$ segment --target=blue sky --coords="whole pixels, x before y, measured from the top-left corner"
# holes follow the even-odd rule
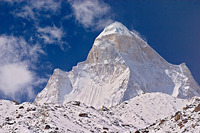
[[[174,64],[178,64],[185,62],[191,71],[196,81],[200,84],[200,0],[146,0],[98,0],[85,1],[83,0],[50,0],[46,1],[32,0],[28,1],[1,0],[0,3],[0,99],[14,99],[20,102],[27,101],[33,101],[35,97],[45,86],[50,76],[55,68],[59,68],[65,71],[68,71],[79,62],[85,60],[94,40],[104,27],[113,22],[118,21],[122,23],[131,30],[137,31],[143,39],[147,41],[149,45],[155,49],[159,54],[169,62]]]

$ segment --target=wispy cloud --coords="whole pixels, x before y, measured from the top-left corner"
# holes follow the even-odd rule
[[[62,50],[64,50],[63,46],[64,44],[67,45],[67,43],[62,41],[62,37],[63,38],[65,34],[62,28],[63,27],[59,28],[54,25],[53,27],[48,26],[43,28],[41,27],[37,27],[38,37],[42,39],[43,39],[45,44],[55,44],[59,45]]]
[[[110,6],[102,1],[96,0],[69,0],[69,2],[73,10],[73,13],[75,17],[76,21],[84,26],[84,28],[93,28],[97,30],[98,30],[103,28],[112,22],[114,22],[113,21],[110,16],[110,10],[111,10]]]
[[[34,20],[38,20],[38,17],[42,14],[38,13],[41,11],[45,11],[45,12],[49,11],[53,14],[57,13],[59,10],[61,5],[61,1],[49,0],[31,0],[26,2],[28,3],[26,4],[19,9],[14,11],[13,14],[19,17],[20,17],[30,20],[30,19]],[[23,1],[19,1],[17,2],[21,2]]]
[[[61,5],[61,1],[50,0],[46,1],[48,0],[33,0],[35,1],[32,0],[31,3],[32,7],[39,10],[46,10],[44,11],[50,10],[54,13],[56,13],[60,7]]]
[[[25,6],[20,10],[17,11],[13,14],[19,17],[25,18],[29,20],[32,19],[36,20],[35,14],[32,7],[30,6]]]
[[[11,97],[14,99],[20,100],[21,95],[27,95],[27,96],[29,100],[34,98],[35,96],[33,88],[39,85],[43,82],[38,82],[38,80],[44,81],[45,80],[39,77],[38,77],[34,71],[35,65],[38,61],[39,56],[44,53],[40,46],[39,45],[35,45],[31,46],[22,38],[15,37],[11,36],[1,35],[3,36],[0,36],[0,83],[0,89],[6,96]]]
[[[61,28],[56,27],[55,25],[51,27],[51,26],[41,27],[40,28],[41,21],[42,21],[44,17],[51,17],[52,15],[56,15],[60,10],[62,1],[58,0],[29,0],[31,1],[26,1],[25,4],[22,4],[21,8],[17,9],[12,13],[18,17],[19,17],[32,21],[34,24],[36,31],[35,31],[38,38],[42,40],[43,40],[44,44],[52,44],[59,45],[62,50],[64,50],[64,45],[67,45],[67,42],[62,40],[64,35],[65,35],[65,31],[64,33],[62,26]],[[20,0],[19,2],[21,2]]]
[[[137,35],[146,42],[147,42],[147,38],[143,35],[139,34],[141,33],[133,29],[133,26],[131,31]]]

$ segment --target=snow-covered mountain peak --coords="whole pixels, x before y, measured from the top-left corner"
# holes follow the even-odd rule
[[[60,69],[58,68],[56,68],[55,70],[54,68],[54,73],[57,74],[64,72]]]
[[[104,28],[104,29],[101,33],[97,38],[101,38],[105,36],[113,34],[125,36],[132,37],[132,33],[122,24],[121,23],[116,21],[116,22],[113,23]]]
[[[200,88],[192,76],[189,70],[185,64],[177,65],[170,64],[166,61],[142,39],[136,34],[128,30],[125,26],[118,22],[115,22],[105,28],[99,36],[95,39],[94,44],[88,55],[87,60],[78,64],[77,66],[73,67],[72,71],[66,72],[56,69],[50,79],[47,85],[43,91],[39,93],[35,101],[36,104],[51,103],[60,103],[65,104],[70,101],[75,100],[79,101],[97,108],[104,106],[110,107],[127,100],[129,100],[143,93],[160,92],[181,98],[190,98],[194,96],[200,96]]]
[[[130,31],[122,24],[118,22],[114,22],[116,23],[111,24],[105,28],[95,40],[93,46],[88,55],[87,61],[91,63],[101,63],[105,64],[110,63],[121,58],[122,58],[125,53],[130,59],[133,58],[137,58],[137,61],[142,62],[146,60],[152,59],[159,58],[158,60],[164,60],[143,40],[136,34]]]

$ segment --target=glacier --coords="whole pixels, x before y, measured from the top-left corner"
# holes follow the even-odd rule
[[[85,104],[97,108],[104,106],[110,107],[131,99],[139,95],[144,93],[159,92],[168,94],[174,97],[183,98],[183,99],[190,98],[194,96],[200,96],[200,87],[194,79],[190,71],[184,63],[177,65],[170,64],[164,59],[143,40],[143,39],[133,32],[127,29],[124,25],[119,22],[114,22],[105,28],[95,40],[93,46],[88,55],[86,61],[78,63],[77,66],[73,67],[71,71],[65,72],[59,69],[55,69],[45,88],[38,94],[34,102],[37,105],[42,105],[46,103],[62,104],[66,104],[70,101],[80,101]]]

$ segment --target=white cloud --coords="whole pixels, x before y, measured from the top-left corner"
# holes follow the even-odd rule
[[[19,17],[20,17],[30,20],[30,19],[37,20],[39,19],[36,17],[40,16],[39,10],[40,11],[49,11],[54,14],[58,12],[61,6],[61,1],[49,0],[31,0],[26,2],[28,3],[20,9],[14,11],[13,14]],[[23,1],[18,1],[21,2]]]
[[[21,88],[25,88],[27,84],[34,80],[31,71],[29,71],[27,66],[25,65],[27,64],[19,63],[15,63],[13,64],[8,64],[1,66],[0,71],[1,78],[0,79],[0,89],[4,91],[5,95],[10,95],[15,96],[13,95],[21,89]]]
[[[94,0],[79,0],[73,1],[75,0],[69,0],[69,2],[73,10],[73,14],[75,15],[76,21],[80,23],[86,28],[94,28],[97,30],[101,29],[106,26],[112,22],[113,22],[110,16],[110,6],[103,2],[104,1]]]
[[[39,39],[40,38],[44,40],[44,43],[49,44],[55,44],[60,45],[61,49],[63,49],[63,44],[67,44],[67,43],[62,41],[63,36],[64,38],[65,33],[64,33],[62,28],[59,28],[55,26],[52,27],[48,26],[44,28],[41,27],[37,27],[37,31],[39,35]]]
[[[35,65],[34,65],[38,60],[39,56],[44,53],[39,45],[36,45],[32,46],[28,44],[27,43],[23,38],[21,38],[10,36],[9,36],[4,35],[0,36],[0,85],[0,90],[4,92],[5,95],[13,98],[14,99],[20,100],[20,97],[25,94],[27,94],[29,99],[31,99],[35,96],[33,88],[41,83],[37,82],[37,80],[40,80],[40,76],[39,78],[34,71]]]
[[[141,38],[146,42],[147,42],[147,41],[146,37],[140,34],[141,33],[137,31],[132,28],[132,30],[130,30]]]
[[[11,36],[2,35],[1,37],[0,35],[0,55],[1,61],[0,59],[0,64],[13,63],[18,62],[23,60],[25,61],[32,62],[36,62],[40,53],[44,53],[40,46],[37,44],[33,46],[28,45],[26,41],[22,38],[19,38]]]
[[[24,6],[21,10],[16,13],[14,13],[16,16],[28,19],[32,19],[36,20],[35,13],[33,12],[33,8],[30,6]]]
[[[56,13],[59,8],[60,8],[61,4],[61,2],[60,1],[50,0],[46,1],[48,0],[33,0],[35,1],[32,0],[31,3],[32,7],[39,10],[46,10],[44,11],[50,10],[55,13]]]

